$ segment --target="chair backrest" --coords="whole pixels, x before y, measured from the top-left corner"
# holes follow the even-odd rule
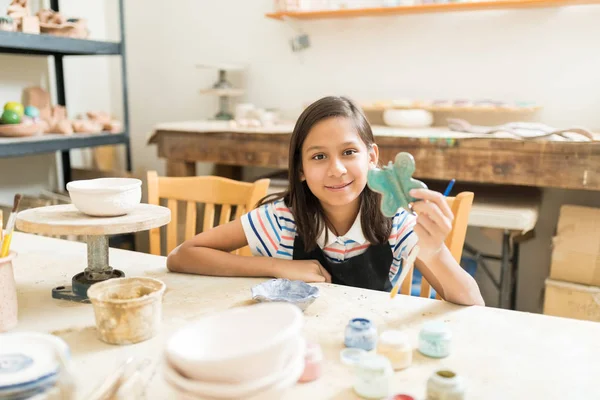
[[[474,192],[461,192],[455,197],[450,197],[446,198],[454,217],[452,229],[447,238],[445,243],[455,260],[460,263],[467,230],[468,221],[474,197]],[[400,289],[400,294],[410,295],[414,269],[409,272]],[[421,284],[420,296],[429,298],[431,295],[431,285],[423,278]],[[436,293],[436,299],[441,297]]]
[[[148,203],[159,205],[161,199],[167,199],[167,205],[171,212],[171,221],[167,226],[166,250],[168,255],[180,242],[178,238],[178,201],[186,202],[186,213],[184,233],[185,240],[191,239],[198,232],[196,228],[197,203],[204,203],[203,232],[215,226],[216,221],[220,225],[240,217],[253,208],[262,197],[266,196],[270,181],[269,179],[262,179],[252,183],[241,182],[226,178],[213,176],[181,177],[159,177],[155,171],[147,171]],[[150,254],[161,255],[160,227],[150,230]],[[234,253],[247,256],[251,255],[250,249],[246,246]],[[219,220],[215,221],[215,211],[220,213]],[[232,216],[232,207],[236,208]]]

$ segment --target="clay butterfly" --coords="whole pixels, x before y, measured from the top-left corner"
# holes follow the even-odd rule
[[[427,186],[422,182],[412,178],[415,168],[415,164],[413,156],[410,153],[402,152],[396,155],[394,163],[390,162],[381,169],[372,169],[368,171],[367,180],[368,186],[374,191],[382,194],[381,207],[382,213],[387,217],[393,217],[399,208],[404,208],[410,212],[409,204],[417,200],[408,194],[411,189],[427,189]]]

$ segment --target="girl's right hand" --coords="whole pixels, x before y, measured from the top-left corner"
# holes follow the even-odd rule
[[[285,262],[285,265],[278,265],[276,268],[276,278],[279,278],[293,280],[300,280],[309,283],[324,282],[331,283],[331,276],[323,266],[316,260],[293,260]]]

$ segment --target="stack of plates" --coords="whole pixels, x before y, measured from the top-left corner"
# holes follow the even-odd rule
[[[230,399],[261,400],[280,399],[289,388],[294,386],[304,371],[305,363],[306,343],[300,332],[303,326],[303,314],[297,306],[287,303],[262,303],[262,304],[231,309],[203,317],[198,321],[182,328],[172,336],[167,344],[164,368],[164,377],[174,391],[178,393],[182,399]]]
[[[50,334],[23,332],[17,333],[6,333],[0,335],[0,398],[14,400],[26,399],[36,394],[41,393],[54,386],[58,378],[59,369],[58,352],[62,352],[65,357],[69,358],[69,349],[67,344],[61,339]]]

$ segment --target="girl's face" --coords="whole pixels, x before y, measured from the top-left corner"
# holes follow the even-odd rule
[[[366,186],[368,170],[376,166],[378,158],[378,148],[374,143],[369,149],[359,135],[351,120],[341,117],[332,117],[320,121],[311,128],[301,148],[302,166],[300,176],[301,180],[305,180],[312,193],[319,199],[325,210],[330,210],[334,207],[356,205],[360,200],[360,196]]]

